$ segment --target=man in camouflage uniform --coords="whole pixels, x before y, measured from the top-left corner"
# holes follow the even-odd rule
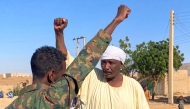
[[[111,35],[114,30],[117,26],[119,24],[126,18],[128,14],[123,12],[118,12],[117,16],[114,19],[104,30],[100,30],[95,36],[94,38],[90,40],[75,59],[69,66],[65,71],[66,65],[65,61],[66,59],[66,53],[58,51],[53,47],[45,46],[40,48],[36,50],[31,59],[31,67],[33,75],[33,84],[27,86],[21,90],[19,97],[8,106],[7,109],[56,109],[61,109],[59,108],[65,109],[65,108],[69,109],[70,105],[70,100],[76,96],[76,94],[82,83],[82,82],[87,75],[96,65],[109,44],[111,40]],[[67,20],[59,18],[54,20],[54,26],[56,37],[63,36],[63,30],[67,25]]]

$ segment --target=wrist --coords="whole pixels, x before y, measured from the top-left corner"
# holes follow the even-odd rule
[[[58,36],[63,36],[63,31],[59,32],[61,31],[57,32],[55,30],[55,35]]]
[[[114,22],[118,24],[122,22],[122,20],[117,17],[116,16],[113,20]]]

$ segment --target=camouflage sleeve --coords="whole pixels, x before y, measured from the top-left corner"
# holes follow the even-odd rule
[[[70,86],[70,93],[71,99],[75,97],[78,92],[78,90],[81,86],[83,81],[88,74],[94,69],[102,55],[108,46],[111,40],[111,36],[107,34],[107,33],[102,30],[100,30],[93,39],[91,39],[81,51],[79,54],[70,65],[67,69],[65,73],[66,74],[70,76],[68,79]]]
[[[81,51],[79,54],[69,66],[66,71],[65,74],[66,74],[72,77],[76,80],[79,85],[79,87],[81,83],[87,75],[91,71],[94,69],[102,55],[106,49],[109,44],[111,40],[111,36],[107,34],[107,33],[102,30],[100,30],[93,39],[91,39]]]

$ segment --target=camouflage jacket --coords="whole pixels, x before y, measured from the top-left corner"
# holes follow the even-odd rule
[[[111,40],[111,36],[106,33],[102,30],[100,30],[95,36],[94,38],[89,41],[79,54],[69,66],[66,70],[64,75],[61,79],[54,83],[49,86],[48,86],[44,84],[34,84],[27,86],[21,90],[19,97],[10,104],[6,109],[69,109],[70,107],[71,101],[76,95],[78,89],[81,86],[82,82],[89,72],[94,69],[99,60],[109,44]]]

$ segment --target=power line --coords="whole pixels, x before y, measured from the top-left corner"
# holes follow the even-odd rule
[[[190,26],[188,26],[180,21],[181,20],[177,19],[175,20],[179,23],[176,24],[180,23],[186,27],[186,28],[190,28]]]
[[[185,23],[190,23],[190,22],[182,22]]]
[[[176,15],[180,14],[189,13],[190,13],[190,11],[186,12],[177,12]]]
[[[175,45],[183,44],[188,43],[190,43],[190,39],[189,41],[181,42],[175,43]]]
[[[176,26],[176,28],[184,34],[187,34],[185,33]]]
[[[190,15],[183,15],[179,16],[176,17],[183,17],[190,16]]]
[[[179,18],[178,20],[190,20],[190,18],[181,18],[183,19]]]
[[[182,37],[184,38],[180,38],[174,39],[177,41],[187,39],[185,40],[190,39],[190,37]]]
[[[184,34],[182,35],[176,36],[176,38],[183,36],[185,36],[190,35],[190,34]]]
[[[176,39],[175,41],[179,42],[189,40],[190,38],[189,39],[183,38],[181,39]]]
[[[169,26],[169,20],[168,23],[164,36],[163,39],[164,40]]]
[[[185,31],[190,31],[188,28],[189,27],[185,27],[186,25],[180,21],[178,19],[179,23],[176,24],[179,24]],[[188,33],[189,33],[190,32],[188,32]]]
[[[175,39],[187,38],[188,36],[190,39],[190,36],[186,35],[186,36],[179,37],[175,37]]]

